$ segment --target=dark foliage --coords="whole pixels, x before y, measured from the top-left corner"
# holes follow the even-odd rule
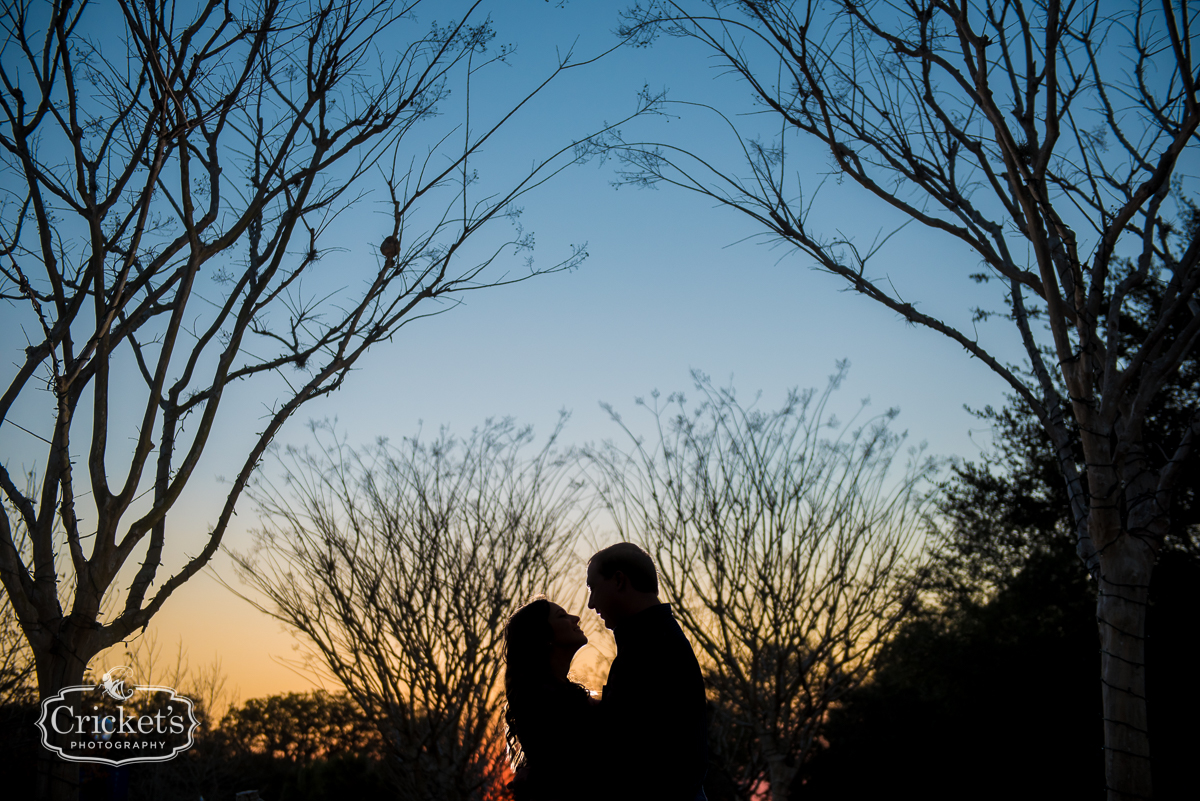
[[[1095,587],[1076,556],[1065,491],[1045,435],[1027,408],[1014,401],[1002,410],[983,410],[996,432],[995,448],[978,464],[964,463],[944,490],[941,507],[950,524],[936,549],[923,608],[887,647],[875,677],[832,714],[827,736],[830,746],[807,765],[795,788],[795,798],[848,800],[917,793],[924,799],[1099,798],[1103,790],[1101,706],[1093,678],[1098,660]],[[1200,747],[1195,721],[1200,713],[1200,692],[1194,679],[1200,639],[1200,551],[1198,547],[1200,460],[1193,453],[1172,510],[1173,524],[1152,579],[1148,620],[1147,687],[1156,798],[1188,798],[1195,790],[1190,768]],[[1194,402],[1200,376],[1194,356],[1156,401],[1148,425],[1152,441],[1166,441],[1186,423],[1186,407]]]
[[[261,753],[273,758],[307,763],[329,755],[380,757],[381,745],[378,731],[347,695],[332,695],[319,691],[310,693],[286,693],[248,701],[239,708],[231,709],[222,720],[221,731],[232,747],[242,753]]]
[[[1102,792],[1102,735],[1098,694],[1091,679],[1098,657],[1094,588],[1063,539],[1056,547],[1032,556],[995,596],[980,604],[960,598],[951,609],[930,608],[909,623],[889,646],[874,680],[854,694],[832,715],[827,735],[830,746],[807,765],[794,795],[807,801],[868,799],[900,794],[919,794],[924,799],[1099,798]],[[1194,678],[1200,629],[1200,607],[1193,589],[1200,581],[1200,562],[1179,551],[1165,552],[1156,571],[1148,623],[1148,689],[1156,798],[1185,799],[1194,791],[1193,761],[1200,742],[1194,723],[1200,713],[1200,696]]]
[[[41,746],[38,739],[38,732],[35,723],[41,710],[35,701],[6,703],[0,707],[0,775],[3,779],[3,788],[6,797],[19,798],[34,798],[34,764]]]
[[[839,799],[873,798],[897,793],[931,799],[1040,797],[1060,799],[1098,797],[1102,787],[1100,708],[1093,677],[1097,661],[1094,596],[1073,553],[1062,548],[1034,557],[995,597],[980,605],[965,601],[952,611],[930,609],[907,624],[889,646],[876,677],[832,715],[827,737],[830,747],[809,764],[796,797]]]

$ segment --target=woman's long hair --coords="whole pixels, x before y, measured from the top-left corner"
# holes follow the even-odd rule
[[[505,719],[506,727],[505,735],[510,763],[514,771],[526,762],[519,738],[522,715],[537,699],[541,692],[554,681],[550,666],[550,657],[553,635],[549,620],[551,602],[542,595],[520,607],[511,617],[505,628],[505,668],[504,683],[506,695]]]

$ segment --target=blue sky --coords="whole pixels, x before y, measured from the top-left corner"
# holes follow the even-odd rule
[[[580,166],[527,200],[521,223],[537,234],[537,259],[552,262],[573,243],[587,242],[590,257],[579,270],[465,297],[464,305],[405,329],[396,342],[373,351],[339,394],[305,408],[307,417],[337,416],[353,438],[410,433],[418,422],[468,427],[492,415],[513,415],[539,426],[551,424],[559,408],[573,411],[569,440],[598,439],[611,434],[596,403],[603,399],[620,406],[652,390],[689,389],[689,369],[702,369],[719,382],[731,380],[743,394],[763,390],[768,403],[781,399],[788,386],[822,385],[837,359],[848,358],[853,365],[843,400],[852,409],[867,394],[880,406],[900,405],[904,425],[937,452],[970,455],[972,419],[960,407],[998,401],[1003,390],[998,379],[938,335],[904,325],[894,314],[844,290],[838,279],[812,271],[805,257],[756,236],[754,225],[704,199],[674,190],[613,189],[614,163]],[[569,76],[510,131],[517,153],[568,137],[589,125],[628,114],[643,83],[679,99],[725,100],[749,109],[739,84],[705,65],[703,54],[669,40],[654,49],[619,52],[586,72]],[[926,307],[959,322],[992,291],[968,280],[978,260],[963,247],[908,227],[876,267]],[[595,52],[611,41],[617,3],[572,3],[561,9],[544,2],[517,2],[495,14],[500,39],[510,32],[520,47],[510,70],[517,84],[550,65],[548,43],[565,42],[581,30],[575,53]],[[857,189],[830,181],[823,190],[821,214],[832,228],[858,232],[863,240],[904,221]],[[665,139],[681,133],[704,148],[715,140],[711,115],[684,119],[647,118],[625,126],[626,135]],[[984,331],[1008,360],[1020,358],[1002,321]],[[827,162],[822,152],[805,158],[817,181]]]

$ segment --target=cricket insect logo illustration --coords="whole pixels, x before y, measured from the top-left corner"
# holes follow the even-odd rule
[[[123,702],[129,700],[136,692],[135,688],[126,688],[126,681],[132,674],[131,668],[124,666],[118,666],[107,671],[103,674],[100,686],[106,694],[115,700]]]

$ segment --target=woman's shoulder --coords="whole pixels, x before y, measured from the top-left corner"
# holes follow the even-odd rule
[[[544,708],[552,714],[570,716],[578,714],[588,709],[591,705],[589,701],[590,695],[589,691],[581,685],[573,683],[557,683],[552,687],[548,689],[544,698]]]
[[[558,689],[565,697],[577,700],[584,701],[590,696],[590,691],[582,685],[577,683],[568,681],[569,682],[556,682]]]
[[[519,716],[526,719],[552,717],[558,717],[571,714],[579,710],[592,707],[590,691],[577,683],[557,683],[531,688],[516,698],[509,697],[510,707],[519,712]]]
[[[534,698],[528,698],[520,706],[518,732],[524,740],[535,740],[544,747],[548,740],[551,746],[561,738],[575,736],[576,730],[590,728],[592,718],[597,712],[597,708],[591,701],[589,691],[578,684],[560,685],[547,687]]]

